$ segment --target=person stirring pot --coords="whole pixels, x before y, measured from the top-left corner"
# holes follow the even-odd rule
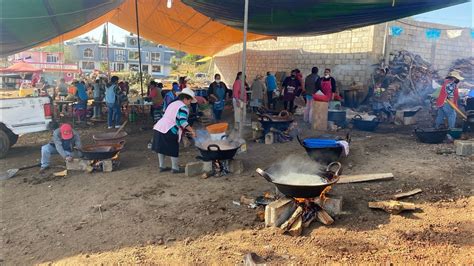
[[[184,88],[178,95],[177,100],[171,103],[167,108],[163,116],[154,126],[154,134],[152,146],[152,150],[158,153],[159,167],[160,172],[168,171],[170,170],[174,173],[182,173],[185,171],[178,166],[179,147],[179,143],[181,139],[183,131],[188,131],[193,137],[197,136],[194,130],[188,123],[189,112],[189,106],[196,101],[194,92],[188,88]],[[165,156],[170,156],[171,158],[172,168],[165,167]]]

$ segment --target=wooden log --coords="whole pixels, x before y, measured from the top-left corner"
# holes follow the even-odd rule
[[[302,221],[302,216],[301,214],[291,226],[288,232],[291,236],[300,236],[302,233],[303,228]]]
[[[391,201],[368,202],[368,207],[371,208],[382,209],[387,212],[391,214],[398,214],[403,211],[408,210],[416,210],[416,205],[413,203],[403,202],[391,200]]]
[[[281,232],[282,233],[288,231],[293,224],[303,213],[303,208],[300,206],[298,206],[289,219],[280,226]]]
[[[422,191],[422,190],[418,188],[407,192],[405,192],[396,194],[392,197],[395,199],[398,199],[407,197],[412,196],[416,194],[421,193]]]
[[[339,184],[350,183],[362,182],[373,181],[379,181],[390,180],[394,178],[394,177],[393,173],[378,173],[376,174],[370,174],[350,175],[342,175],[339,180],[338,182]]]
[[[331,225],[334,221],[332,217],[324,210],[320,209],[322,210],[318,210],[316,216],[319,222],[323,223],[325,225]]]

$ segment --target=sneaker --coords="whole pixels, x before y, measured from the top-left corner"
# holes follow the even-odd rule
[[[168,167],[160,167],[159,170],[159,172],[164,172],[169,171],[172,169]]]
[[[185,172],[183,168],[178,168],[180,169],[172,169],[172,173],[175,174],[184,173]]]
[[[110,126],[108,126],[107,129],[112,129],[112,127]]]
[[[115,128],[117,129],[121,127],[120,125],[116,125]]]

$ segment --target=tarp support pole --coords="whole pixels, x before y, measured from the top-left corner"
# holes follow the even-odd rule
[[[141,54],[140,35],[139,26],[138,7],[138,0],[135,0],[136,16],[137,37],[138,41],[137,39],[139,58],[139,70],[140,80],[141,94],[143,97],[143,82],[142,69]]]
[[[107,71],[108,79],[112,78],[111,77],[110,74],[110,69],[109,52],[109,24],[110,23],[106,22],[106,46],[107,62]]]
[[[241,110],[241,117],[239,125],[239,135],[241,139],[243,136],[243,129],[246,122],[246,104],[245,100],[246,92],[245,88],[246,74],[246,55],[247,39],[248,17],[248,10],[249,0],[245,0],[244,15],[244,26],[243,37],[242,60],[242,65],[241,88],[241,101],[242,101],[240,106]]]

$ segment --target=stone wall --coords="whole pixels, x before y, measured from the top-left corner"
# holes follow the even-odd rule
[[[447,74],[449,68],[456,59],[474,56],[474,40],[470,35],[470,29],[463,29],[460,37],[454,38],[449,38],[445,29],[453,29],[454,27],[446,25],[414,21],[415,20],[402,20],[402,22],[392,22],[388,25],[395,25],[403,27],[404,31],[400,36],[389,36],[387,48],[388,47],[390,51],[405,50],[418,54],[424,59],[434,65],[441,75]],[[436,41],[427,39],[425,35],[425,29],[432,28],[442,29],[440,38]],[[375,25],[375,36],[374,43],[383,44],[383,38],[385,30],[384,24]],[[381,55],[383,49],[379,46],[374,48],[374,53]]]
[[[313,66],[318,66],[321,74],[323,68],[331,68],[334,76],[342,88],[346,88],[354,82],[369,85],[375,64],[384,58],[383,50],[384,46],[385,24],[375,25],[326,35],[298,37],[279,37],[273,40],[251,42],[247,43],[247,76],[250,81],[258,74],[265,74],[267,70],[273,72],[285,70],[288,74],[291,69],[299,68],[305,77]],[[444,30],[440,39],[434,42],[426,39],[423,27],[445,29],[449,26],[404,20],[411,25],[392,22],[388,25],[399,24],[404,28],[404,33],[397,37],[388,36],[386,48],[390,51],[404,49],[419,54],[426,60],[432,62],[431,56],[434,48],[434,65],[441,70],[443,76],[454,59],[473,56],[474,46],[469,30],[463,30],[462,36],[454,39],[449,39]],[[236,73],[241,70],[241,56],[242,44],[232,46],[214,56],[214,73],[221,73],[225,82],[231,85],[235,78]]]

